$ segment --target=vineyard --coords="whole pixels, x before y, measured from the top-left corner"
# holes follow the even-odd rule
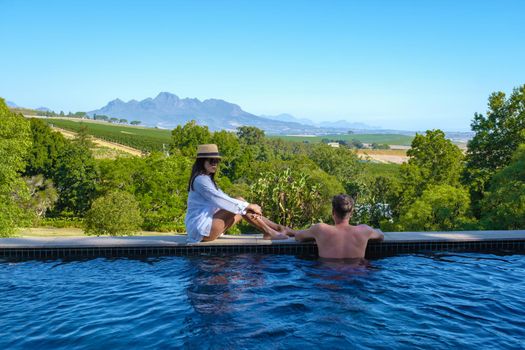
[[[75,132],[78,132],[81,127],[85,126],[89,134],[97,138],[108,141],[117,143],[141,150],[145,152],[161,151],[170,144],[171,138],[171,131],[167,130],[150,128],[142,128],[110,124],[70,121],[72,120],[52,119],[43,119],[50,125]]]

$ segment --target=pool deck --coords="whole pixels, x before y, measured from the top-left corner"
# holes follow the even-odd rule
[[[94,237],[81,236],[77,237],[25,237],[0,239],[0,258],[52,258],[142,256],[219,254],[232,253],[296,254],[317,254],[317,248],[314,242],[297,242],[293,239],[274,241],[264,240],[260,234],[251,234],[238,236],[226,235],[212,242],[205,242],[194,244],[186,244],[186,235],[160,236]],[[367,248],[367,257],[378,257],[406,253],[442,251],[484,251],[525,252],[525,229],[514,231],[467,231],[445,232],[385,232],[385,240],[381,242],[370,241]]]

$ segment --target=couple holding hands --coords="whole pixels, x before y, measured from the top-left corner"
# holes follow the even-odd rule
[[[335,225],[317,224],[305,230],[295,231],[290,228],[277,224],[263,216],[260,205],[246,202],[243,198],[232,198],[219,189],[214,179],[221,157],[217,145],[213,144],[198,145],[196,161],[193,165],[188,187],[188,192],[187,212],[185,222],[189,243],[213,241],[243,219],[261,231],[264,239],[273,240],[280,240],[292,237],[299,241],[310,240],[316,240],[320,256],[326,258],[364,258],[367,243],[369,239],[375,239],[382,240],[384,236],[379,230],[375,230],[366,225],[360,225],[354,226],[349,224],[353,209],[354,201],[350,196],[342,194],[335,196],[332,201],[332,213]]]

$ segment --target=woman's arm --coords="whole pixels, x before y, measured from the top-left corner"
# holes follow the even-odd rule
[[[250,203],[233,198],[232,198],[216,188],[213,183],[210,177],[206,175],[200,175],[195,178],[194,183],[194,190],[200,194],[212,203],[217,207],[228,211],[235,214],[246,214],[246,210],[249,209]]]

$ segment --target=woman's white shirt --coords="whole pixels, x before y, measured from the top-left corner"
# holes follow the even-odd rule
[[[235,214],[245,215],[247,207],[250,203],[232,198],[220,190],[216,188],[209,175],[199,175],[194,179],[193,186],[193,190],[190,189],[188,196],[187,207],[188,207],[185,222],[188,237],[187,239],[189,243],[193,243],[200,242],[204,236],[209,236],[212,224],[213,216],[218,210],[223,209]]]

